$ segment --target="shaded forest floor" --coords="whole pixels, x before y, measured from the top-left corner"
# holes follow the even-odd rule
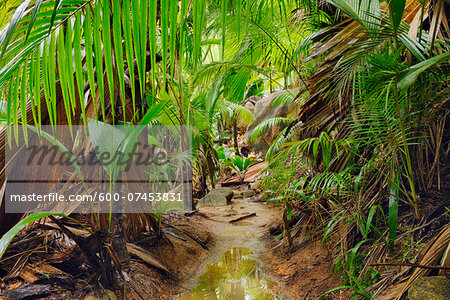
[[[221,260],[228,249],[249,249],[249,257],[256,262],[251,272],[256,273],[258,282],[264,281],[267,299],[313,299],[337,285],[332,276],[331,259],[320,243],[297,239],[298,243],[290,250],[284,247],[276,247],[280,243],[275,238],[273,229],[279,227],[280,207],[260,201],[257,196],[245,199],[233,199],[228,206],[202,206],[197,213],[190,215],[181,212],[165,214],[162,224],[162,229],[167,241],[162,243],[146,237],[131,243],[139,248],[131,252],[131,262],[126,285],[122,291],[111,291],[103,289],[90,270],[77,267],[84,266],[76,249],[70,254],[66,254],[62,263],[54,264],[54,257],[38,251],[28,258],[25,267],[18,269],[14,279],[8,281],[3,290],[4,299],[70,299],[199,299],[199,294],[194,292],[201,276],[216,262]],[[43,230],[42,225],[38,225],[30,231],[37,235]],[[210,287],[219,293],[219,287]],[[242,220],[234,221],[243,216]]]
[[[250,257],[257,262],[256,270],[261,273],[258,280],[266,282],[259,289],[268,289],[264,295],[260,295],[258,299],[314,299],[334,287],[338,286],[332,275],[331,257],[318,241],[303,240],[296,242],[290,250],[285,247],[279,245],[280,241],[275,238],[273,229],[280,227],[281,208],[268,202],[259,201],[261,194],[247,199],[233,199],[230,205],[220,207],[208,206],[199,208],[199,214],[193,215],[191,220],[211,234],[211,248],[206,257],[198,267],[183,283],[192,291],[182,293],[180,298],[184,300],[195,299],[200,296],[204,297],[208,294],[193,293],[192,289],[198,289],[199,276],[201,279],[205,270],[209,270],[214,262],[221,261],[228,249],[247,248],[251,253]],[[231,299],[239,299],[234,290]],[[215,287],[218,294],[220,294],[220,287]],[[244,219],[234,222],[243,217]]]

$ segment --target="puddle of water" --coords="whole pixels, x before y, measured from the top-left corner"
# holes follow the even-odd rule
[[[254,258],[248,248],[235,247],[237,248],[231,248],[224,253],[221,260],[215,262],[207,265],[206,272],[197,278],[197,284],[190,293],[186,293],[181,296],[182,300],[204,300],[208,299],[227,300],[266,300],[279,299],[277,291],[277,284],[265,277],[262,273],[257,261]]]

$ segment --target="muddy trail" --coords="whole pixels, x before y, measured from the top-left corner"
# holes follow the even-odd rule
[[[226,205],[222,206],[215,206],[211,205],[200,207],[199,212],[191,217],[192,221],[200,225],[211,234],[211,242],[209,246],[209,250],[197,267],[189,275],[184,277],[182,285],[185,289],[174,298],[183,300],[213,299],[313,299],[337,285],[333,280],[329,267],[330,259],[325,250],[316,242],[301,241],[292,248],[278,247],[280,242],[268,232],[280,223],[281,207],[260,200],[258,195],[245,198],[240,196],[246,192],[233,191],[239,195]]]
[[[245,299],[249,297],[253,299],[279,299],[277,284],[266,275],[264,275],[262,257],[268,250],[268,245],[263,239],[267,229],[267,224],[276,220],[277,216],[277,209],[269,209],[264,202],[255,203],[248,199],[234,199],[232,204],[225,206],[208,206],[200,208],[200,213],[208,217],[197,216],[203,218],[201,222],[209,232],[213,233],[214,245],[210,250],[207,257],[199,266],[186,283],[191,290],[180,295],[180,299],[214,299],[212,295],[217,295],[219,299]]]

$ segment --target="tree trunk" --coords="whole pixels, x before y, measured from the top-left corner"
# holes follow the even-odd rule
[[[238,142],[238,132],[237,123],[237,119],[236,117],[233,121],[233,136],[234,146],[237,155],[240,155],[239,147]]]

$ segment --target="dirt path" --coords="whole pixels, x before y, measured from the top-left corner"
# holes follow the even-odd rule
[[[250,260],[255,262],[257,272],[262,272],[263,266],[261,259],[270,249],[268,244],[263,237],[267,234],[269,225],[279,218],[279,209],[271,206],[264,202],[253,202],[252,199],[233,199],[232,204],[227,206],[208,206],[199,208],[201,214],[194,217],[195,221],[200,222],[212,234],[214,242],[208,253],[207,257],[200,265],[184,285],[193,289],[198,283],[198,278],[204,274],[206,270],[210,270],[215,262],[219,262],[229,255],[231,248],[233,253],[239,251],[243,251],[248,255],[236,259]],[[271,286],[271,292],[275,296],[266,299],[279,299],[275,286]],[[185,293],[180,299],[197,299],[196,297]],[[230,223],[230,221],[238,219],[240,217],[247,216],[254,213],[255,214],[238,221]],[[264,274],[266,282],[270,284],[274,283]],[[248,248],[248,253],[244,251]]]
[[[248,199],[233,199],[232,204],[227,206],[208,206],[200,208],[200,214],[190,217],[212,235],[213,243],[209,245],[210,249],[199,265],[184,281],[183,286],[191,291],[178,296],[178,299],[186,300],[207,299],[313,299],[334,287],[339,285],[333,278],[330,266],[331,258],[318,239],[296,239],[291,249],[280,247],[273,249],[279,243],[269,233],[269,228],[280,222],[280,208],[265,202],[255,202],[254,198]],[[248,278],[241,265],[248,266],[241,261],[252,263],[252,277]],[[335,293],[323,299],[345,299]],[[250,216],[242,220],[231,223],[229,222],[243,216]],[[224,286],[224,282],[233,282],[230,286]],[[254,290],[259,290],[261,294],[255,294]],[[238,276],[229,275],[234,272]]]

